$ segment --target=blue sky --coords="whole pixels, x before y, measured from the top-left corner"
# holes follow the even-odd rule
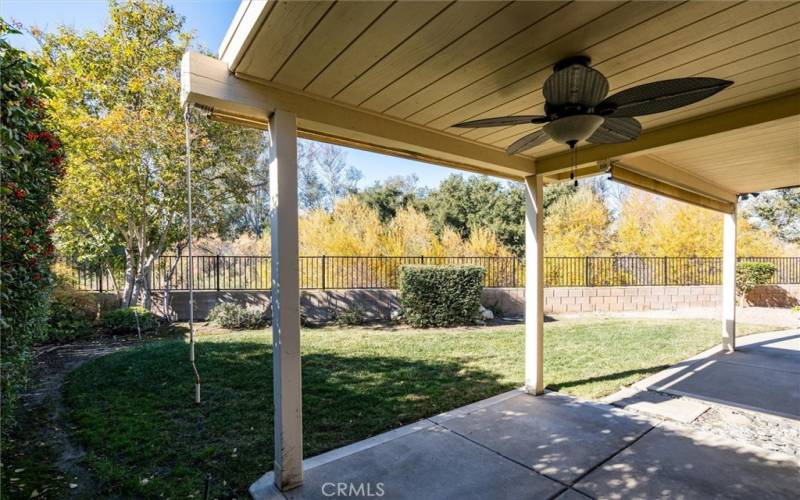
[[[107,19],[107,2],[103,0],[1,0],[0,5],[0,14],[5,20],[20,22],[26,27],[35,26],[45,31],[51,31],[63,24],[79,29],[101,30]],[[362,171],[363,177],[360,183],[362,187],[370,185],[374,182],[392,176],[417,174],[421,185],[433,187],[451,173],[461,173],[456,170],[423,163],[346,148],[348,152],[348,163]],[[185,29],[195,32],[198,43],[216,51],[239,4],[239,0],[175,0],[167,2],[186,18]],[[36,42],[28,35],[11,37],[11,43],[26,50],[37,50]]]

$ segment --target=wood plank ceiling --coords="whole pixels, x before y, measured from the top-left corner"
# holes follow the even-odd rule
[[[542,85],[559,59],[576,54],[590,55],[593,66],[608,77],[612,93],[639,84],[662,79],[701,75],[733,80],[735,85],[711,98],[680,110],[641,117],[645,130],[800,89],[800,3],[796,2],[414,2],[270,2],[254,37],[231,70],[240,78],[270,82],[501,148],[534,129],[535,125],[482,129],[455,129],[450,126],[464,120],[503,115],[543,113]],[[560,152],[566,147],[550,142],[524,153],[533,158]]]
[[[707,180],[733,193],[758,192],[772,188],[777,185],[785,185],[786,173],[793,172],[795,185],[800,185],[800,115],[778,120],[660,148],[650,151],[647,155]]]

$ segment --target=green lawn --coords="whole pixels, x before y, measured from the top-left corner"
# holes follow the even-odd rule
[[[268,331],[201,336],[197,347],[198,363],[204,382],[203,405],[193,405],[192,375],[187,360],[187,344],[180,340],[163,341],[100,358],[77,369],[68,378],[65,393],[75,437],[88,451],[87,464],[102,482],[102,489],[126,496],[200,497],[204,475],[211,472],[214,496],[245,496],[248,485],[273,466],[271,340]],[[438,330],[305,329],[302,333],[305,455],[310,456],[522,385],[523,326],[503,327]],[[545,325],[545,379],[550,388],[583,397],[597,398],[715,344],[720,341],[719,322],[702,320],[597,320],[552,322]],[[740,334],[770,329],[739,324]]]

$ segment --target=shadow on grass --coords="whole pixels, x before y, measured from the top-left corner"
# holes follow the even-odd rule
[[[560,383],[548,384],[547,388],[556,391],[563,389],[590,384],[596,382],[612,381],[622,379],[636,375],[650,375],[670,367],[671,365],[665,364],[651,367],[637,369],[627,370],[609,374],[593,377],[569,381]]]
[[[89,466],[97,473],[108,493],[136,496],[186,497],[202,489],[204,473],[213,474],[212,497],[246,496],[248,486],[263,473],[272,469],[273,454],[272,349],[268,343],[205,340],[197,345],[198,366],[203,380],[203,404],[193,405],[193,379],[187,356],[188,348],[184,342],[166,341],[107,356],[84,365],[70,375],[65,389],[71,423],[75,426],[74,437],[87,449]],[[304,456],[308,457],[453,408],[477,401],[512,388],[513,384],[501,383],[499,374],[469,367],[469,360],[457,358],[423,360],[357,353],[351,355],[329,352],[303,353]]]

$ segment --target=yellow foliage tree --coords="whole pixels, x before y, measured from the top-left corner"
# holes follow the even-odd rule
[[[434,246],[432,255],[442,257],[448,256],[459,257],[467,255],[467,254],[462,236],[456,230],[451,227],[445,227],[443,230],[439,240]]]
[[[722,216],[713,211],[660,197],[645,192],[632,190],[621,206],[615,239],[611,248],[615,253],[625,255],[658,256],[687,256],[708,257],[721,255],[722,243]],[[781,246],[771,237],[751,224],[745,218],[738,218],[737,253],[741,256],[778,256],[783,254]]]
[[[353,256],[380,255],[382,251],[383,230],[377,213],[353,197],[349,197],[338,202],[331,213],[318,209],[307,212],[300,218],[299,225],[300,253],[304,255],[340,255]]]
[[[624,201],[620,208],[616,228],[616,234],[611,246],[612,252],[624,255],[657,255],[654,238],[648,236],[651,231],[652,223],[657,216],[662,199],[652,194],[641,191],[631,191]]]
[[[396,256],[431,255],[438,242],[437,238],[432,229],[429,219],[423,214],[410,207],[400,210],[390,222],[383,232],[382,245],[383,255]]]
[[[572,196],[564,197],[551,206],[549,214],[544,223],[545,236],[544,241],[546,256],[579,256],[602,255],[608,250],[608,229],[610,222],[609,211],[599,197],[589,187],[583,187]]]
[[[773,237],[764,231],[757,228],[745,219],[740,217],[737,221],[737,256],[744,257],[783,256],[787,253],[785,248]]]
[[[511,256],[510,251],[502,245],[498,238],[496,233],[490,229],[486,228],[475,228],[471,231],[469,239],[465,243],[465,255],[474,257],[491,256],[500,256],[504,257]]]
[[[495,232],[487,228],[475,228],[468,240],[463,240],[459,233],[450,227],[445,228],[440,238],[435,234],[430,220],[422,213],[410,207],[398,211],[395,217],[382,225],[377,211],[355,197],[349,197],[339,201],[330,213],[322,209],[307,211],[299,219],[300,254],[310,256],[439,256],[507,256],[511,253],[500,242]],[[269,243],[265,242],[264,247],[269,249]]]

